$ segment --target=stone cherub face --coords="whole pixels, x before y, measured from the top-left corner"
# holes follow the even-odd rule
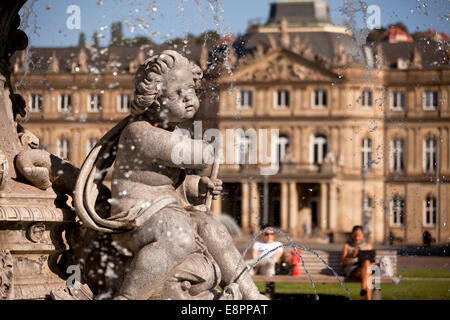
[[[162,119],[166,119],[170,122],[181,122],[193,118],[193,117],[199,109],[200,103],[195,91],[195,81],[191,69],[184,65],[176,66],[176,67],[163,77],[161,87],[161,94],[159,98],[161,107],[160,116]]]
[[[202,72],[199,67],[177,52],[169,50],[165,50],[160,55],[149,58],[139,67],[136,74],[135,83],[136,88],[131,110],[133,114],[137,115],[150,112],[162,120],[174,123],[178,123],[192,118],[198,110],[200,104],[195,89],[199,87],[200,81],[202,77]]]

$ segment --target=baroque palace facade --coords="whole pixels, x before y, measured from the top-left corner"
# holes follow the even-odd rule
[[[228,72],[222,72],[215,80],[219,99],[203,99],[206,108],[200,116],[209,125],[219,128],[225,138],[227,129],[243,129],[245,136],[233,140],[247,160],[252,151],[261,147],[249,129],[279,129],[278,145],[280,168],[276,174],[261,176],[262,164],[223,163],[218,176],[224,181],[224,191],[220,199],[213,202],[213,212],[230,214],[245,232],[257,232],[263,222],[268,222],[295,237],[327,236],[338,242],[356,224],[363,224],[370,240],[379,243],[391,238],[402,243],[421,243],[423,232],[427,231],[441,243],[449,241],[448,212],[450,205],[450,143],[450,70],[448,66],[448,52],[442,44],[434,41],[399,43],[382,42],[372,46],[359,46],[346,28],[331,24],[328,4],[323,1],[279,1],[272,3],[268,23],[250,25],[246,34],[232,42],[224,41]],[[163,48],[140,47],[78,48],[35,48],[27,55],[15,55],[13,82],[28,101],[29,113],[24,126],[39,137],[41,147],[80,166],[89,150],[107,130],[128,114],[133,92],[133,73],[149,51]],[[186,53],[205,70],[208,65],[206,48],[198,46]],[[224,154],[231,145],[225,143]]]

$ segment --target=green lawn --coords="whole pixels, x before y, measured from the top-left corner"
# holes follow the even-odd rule
[[[402,281],[398,284],[382,284],[382,292],[383,300],[450,300],[450,281],[424,280],[412,280],[410,281]],[[297,297],[301,297],[305,298],[306,294],[308,299],[313,299],[314,291],[309,283],[277,283],[275,286],[276,299],[294,299]],[[316,283],[317,294],[325,299],[336,298],[344,299],[348,297],[345,289],[338,284],[324,284]],[[364,299],[360,295],[360,283],[344,283],[349,290],[353,300]],[[265,284],[260,282],[257,285],[261,292],[264,292]]]
[[[431,278],[450,278],[450,269],[399,269],[397,273],[398,276],[407,277]]]

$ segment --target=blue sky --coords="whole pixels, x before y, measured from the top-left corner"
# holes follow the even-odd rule
[[[269,5],[276,0],[221,0],[219,8],[216,1],[210,0],[146,0],[142,1],[130,0],[29,0],[28,4],[32,9],[27,19],[23,20],[23,27],[29,36],[31,45],[48,47],[77,45],[80,32],[85,32],[88,41],[92,41],[92,33],[97,32],[104,35],[100,42],[101,45],[108,45],[110,37],[110,24],[115,21],[122,21],[125,37],[144,36],[152,38],[155,42],[160,43],[169,38],[183,37],[188,33],[199,34],[206,30],[217,30],[222,34],[230,33],[235,35],[244,33],[249,20],[256,19],[265,22],[269,13]],[[450,25],[448,20],[450,15],[450,5],[448,0],[342,0],[329,0],[332,22],[341,25],[350,20],[352,16],[343,13],[352,10],[352,4],[365,3],[369,5],[378,5],[381,9],[381,22],[383,26],[399,21],[405,22],[411,32],[432,28],[450,34]],[[65,12],[70,5],[79,5],[81,15],[80,24],[80,29],[69,29],[66,24],[69,14]],[[358,11],[353,17],[353,26],[354,30],[364,27],[363,15]],[[26,8],[21,11],[22,15],[27,13]]]

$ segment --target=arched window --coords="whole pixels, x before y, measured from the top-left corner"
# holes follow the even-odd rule
[[[327,153],[328,145],[328,140],[326,135],[322,134],[315,134],[312,138],[311,145],[311,149],[310,151],[311,157],[310,159],[313,164],[320,165],[322,164]]]
[[[434,227],[436,223],[436,207],[437,205],[436,198],[431,196],[427,196],[427,197],[424,204],[424,210],[423,225],[426,227]]]

